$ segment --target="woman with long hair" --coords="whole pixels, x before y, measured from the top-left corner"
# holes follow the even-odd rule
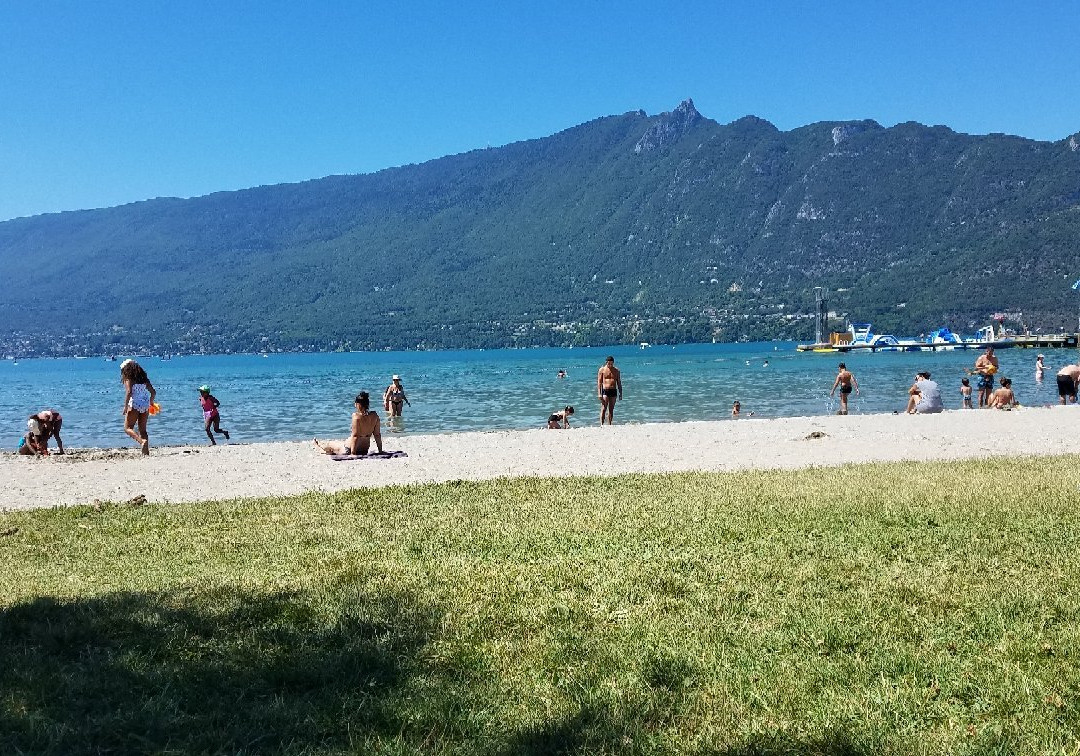
[[[128,359],[120,364],[121,377],[125,390],[123,413],[125,418],[124,432],[140,445],[142,454],[149,455],[149,442],[147,430],[147,421],[156,392],[145,371],[135,360]]]

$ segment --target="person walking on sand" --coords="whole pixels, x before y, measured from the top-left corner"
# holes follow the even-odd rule
[[[838,366],[838,372],[830,393],[830,398],[834,396],[837,387],[840,387],[840,407],[839,414],[844,415],[848,415],[848,397],[854,389],[857,396],[859,393],[859,387],[854,375],[846,367],[845,363],[841,362]]]
[[[994,375],[999,368],[999,363],[992,346],[987,346],[984,354],[976,360],[973,371],[980,376],[978,386],[979,394],[979,408],[987,407],[994,385]]]
[[[140,445],[142,454],[149,455],[149,442],[147,430],[147,421],[156,392],[144,369],[134,359],[125,359],[120,366],[120,372],[125,391],[124,407],[122,411],[125,417],[124,432]],[[134,430],[137,423],[138,431]]]
[[[219,402],[211,393],[211,387],[207,385],[202,385],[198,389],[200,395],[199,400],[202,408],[205,425],[205,431],[211,445],[216,445],[216,441],[211,430],[224,436],[226,441],[230,440],[229,432],[220,427]]]
[[[603,366],[599,369],[597,377],[597,388],[601,406],[600,425],[604,424],[606,418],[608,425],[612,424],[614,407],[617,400],[621,400],[623,396],[623,390],[620,370],[614,366],[614,356],[607,356]]]
[[[401,382],[400,376],[396,374],[392,376],[392,383],[385,389],[383,398],[384,408],[389,414],[390,420],[402,416],[402,409],[405,404],[411,406]]]
[[[909,390],[909,399],[907,407],[907,414],[926,414],[941,413],[944,409],[938,384],[931,380],[931,375],[929,371],[922,371],[916,375],[914,384]]]
[[[331,443],[320,443],[317,438],[313,440],[317,448],[324,453],[330,455],[366,455],[370,448],[370,440],[374,439],[378,453],[383,453],[381,434],[381,429],[379,416],[369,409],[370,403],[369,392],[363,391],[356,396],[354,401],[355,407],[351,422],[350,436],[345,445],[338,445]]]
[[[1075,404],[1077,400],[1077,388],[1080,381],[1080,365],[1076,364],[1069,364],[1060,369],[1056,377],[1060,404],[1065,405],[1070,401]]]

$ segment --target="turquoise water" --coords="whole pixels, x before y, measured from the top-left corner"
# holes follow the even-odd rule
[[[941,385],[947,408],[958,409],[960,379],[978,355],[977,351],[838,355],[797,353],[793,343],[766,343],[599,348],[307,354],[236,355],[138,358],[157,389],[162,412],[150,420],[150,437],[154,445],[206,443],[196,387],[208,382],[221,403],[222,426],[231,431],[233,443],[346,436],[355,393],[368,390],[381,411],[381,396],[393,373],[399,373],[412,404],[393,433],[423,433],[543,427],[547,414],[568,404],[576,406],[575,425],[596,425],[600,411],[595,389],[596,371],[610,353],[623,373],[625,400],[617,405],[615,423],[665,422],[728,418],[733,400],[741,401],[743,413],[764,417],[819,415],[836,412],[837,402],[827,396],[841,358],[855,374],[864,394],[851,400],[851,413],[880,413],[903,409],[915,371],[928,368]],[[64,415],[63,441],[71,447],[129,445],[122,431],[119,363],[98,359],[0,360],[0,426],[8,433],[0,448],[14,448],[24,431],[27,414],[53,406]],[[1075,351],[1044,351],[1049,369],[1045,384],[1034,382],[1034,350],[1000,350],[1001,375],[1012,377],[1018,398],[1027,405],[1057,401],[1053,375],[1063,363],[1077,359]],[[556,378],[559,368],[567,370],[567,379]]]

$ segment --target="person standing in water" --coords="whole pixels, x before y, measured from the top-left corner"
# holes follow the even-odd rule
[[[962,399],[962,404],[963,408],[969,409],[973,408],[972,401],[972,390],[968,377],[961,378],[961,387],[960,391]]]
[[[841,362],[838,366],[838,372],[830,393],[830,398],[834,396],[837,387],[840,387],[840,407],[839,414],[848,415],[848,397],[851,393],[853,389],[858,396],[859,392],[859,387],[854,375],[847,369],[845,363]]]
[[[979,375],[978,392],[978,401],[980,409],[988,406],[990,397],[994,388],[994,375],[999,368],[999,363],[992,346],[988,346],[984,354],[979,356],[975,363],[973,372]]]
[[[601,406],[600,424],[604,424],[606,418],[608,425],[612,424],[614,407],[617,400],[621,400],[623,396],[623,390],[620,370],[614,366],[614,356],[608,356],[603,366],[599,369],[597,377],[597,388]]]
[[[392,420],[397,417],[401,417],[403,406],[407,404],[411,406],[401,382],[400,376],[396,374],[392,376],[392,383],[385,389],[383,398],[384,404],[384,408],[389,414],[389,419]]]
[[[1059,371],[1056,376],[1059,396],[1060,404],[1065,405],[1070,401],[1075,404],[1077,400],[1077,388],[1080,383],[1080,365],[1076,364],[1069,364],[1064,366]]]
[[[124,407],[122,411],[125,417],[124,432],[140,445],[142,454],[149,455],[149,443],[147,429],[147,421],[156,392],[144,369],[134,359],[127,359],[120,364],[120,372],[125,391]],[[134,430],[137,423],[138,431]]]
[[[1035,380],[1040,383],[1044,380],[1044,376],[1046,368],[1044,361],[1044,355],[1040,354],[1036,358],[1035,373]]]

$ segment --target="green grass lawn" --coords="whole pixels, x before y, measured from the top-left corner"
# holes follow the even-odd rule
[[[0,753],[373,753],[534,754],[573,753],[798,754],[1078,753],[1080,741],[1080,458],[1060,457],[969,462],[856,466],[798,471],[624,476],[610,479],[515,479],[189,505],[58,509],[0,515],[0,722]]]

